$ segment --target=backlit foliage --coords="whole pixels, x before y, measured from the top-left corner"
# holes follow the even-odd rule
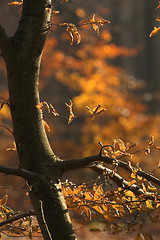
[[[151,37],[155,35],[160,32],[160,27],[156,28],[158,27],[154,27],[154,30],[150,33],[149,37]],[[160,7],[160,0],[158,4],[157,11]],[[158,18],[157,16],[156,21],[158,21],[159,23],[160,19],[159,16]]]

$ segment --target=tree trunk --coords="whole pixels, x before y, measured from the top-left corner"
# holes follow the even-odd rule
[[[50,146],[44,129],[42,111],[35,107],[39,102],[39,74],[41,58],[46,38],[47,32],[49,28],[50,14],[45,8],[51,8],[51,0],[24,0],[23,5],[22,16],[17,30],[14,36],[8,39],[1,27],[0,44],[6,65],[8,78],[10,107],[13,123],[13,128],[17,149],[20,165],[20,167],[33,172],[39,173],[39,176],[33,180],[29,181],[30,189],[30,196],[44,239],[67,240],[71,240],[76,239],[63,196],[60,179],[61,175],[61,171],[58,165],[59,160],[54,154]]]

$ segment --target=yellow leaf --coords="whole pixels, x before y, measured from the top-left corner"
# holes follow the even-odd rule
[[[86,200],[90,200],[90,202],[93,198],[93,195],[91,193],[87,192],[85,192],[84,195]]]
[[[130,197],[135,197],[135,194],[131,191],[129,190],[125,192],[125,196]],[[134,179],[133,181],[135,181]]]
[[[7,4],[10,5],[16,6],[23,5],[23,0],[21,2],[15,1]]]
[[[6,195],[1,199],[0,200],[0,205],[6,205],[8,199],[8,195]]]
[[[144,192],[145,194],[146,192],[146,188],[143,182],[142,183],[142,188]]]
[[[7,148],[6,151],[17,151],[16,144],[17,143],[13,142],[14,147],[12,148]]]
[[[50,132],[50,128],[46,121],[43,120],[43,122],[45,129],[49,132]]]
[[[51,104],[49,105],[51,110],[51,114],[55,116],[56,117],[60,116],[58,115],[60,114],[56,111],[58,110],[54,110],[56,109],[51,105],[53,104]]]
[[[155,26],[154,29],[150,34],[149,37],[151,37],[155,35],[160,32],[160,27],[156,28]]]
[[[154,142],[154,136],[151,136],[151,137],[149,141],[149,146],[152,146]]]
[[[103,214],[104,214],[104,213],[101,207],[97,205],[92,207],[92,208],[96,210],[98,213]]]
[[[146,200],[145,202],[147,207],[150,209],[153,209],[152,202],[152,200]]]
[[[73,121],[74,117],[75,119],[76,117],[73,112],[73,103],[71,99],[70,98],[69,104],[65,103],[65,105],[66,105],[69,112],[68,124],[69,124]]]

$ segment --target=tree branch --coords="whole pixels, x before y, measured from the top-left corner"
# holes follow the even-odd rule
[[[131,168],[127,163],[117,159],[108,157],[109,156],[97,155],[93,155],[95,156],[90,156],[85,158],[77,159],[63,160],[60,162],[59,163],[61,166],[63,172],[71,170],[73,170],[88,167],[89,165],[90,164],[94,162],[103,162],[109,164],[115,164],[115,163],[120,167],[128,171],[129,172],[131,172],[136,169],[132,166]],[[141,170],[137,170],[136,174],[160,186],[160,179],[157,178],[152,175],[145,172]]]
[[[139,186],[135,184],[130,185],[129,186],[128,181],[127,181],[122,177],[118,174],[107,168],[99,164],[94,164],[90,166],[90,168],[100,174],[104,175],[105,172],[106,174],[112,181],[116,183],[117,186],[122,187],[122,189],[132,190],[131,191],[137,196],[141,196],[139,195],[145,194],[146,198],[149,199],[147,198],[152,199],[154,199],[154,195],[153,197],[152,194],[148,192],[144,192]]]
[[[35,215],[35,211],[31,210],[31,211],[23,213],[21,213],[15,216],[4,221],[0,222],[0,227],[13,222],[25,217],[30,216],[31,216]]]
[[[32,181],[36,178],[40,178],[44,177],[40,175],[40,174],[25,170],[26,169],[18,168],[14,168],[2,166],[0,166],[0,172],[5,174],[8,175],[13,175],[21,177],[27,180],[28,181]]]

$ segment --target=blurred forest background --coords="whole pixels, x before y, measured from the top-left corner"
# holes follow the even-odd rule
[[[97,35],[90,25],[77,28],[82,37],[82,41],[78,46],[75,42],[72,47],[67,38],[67,34],[64,27],[53,26],[49,32],[43,55],[40,77],[40,91],[41,101],[45,101],[52,104],[61,116],[56,118],[44,111],[44,120],[49,124],[51,131],[48,135],[52,146],[56,154],[62,158],[77,158],[91,154],[97,154],[99,150],[98,142],[100,141],[104,144],[111,144],[114,138],[120,138],[126,143],[132,144],[137,143],[136,150],[143,148],[152,134],[155,137],[156,145],[160,147],[160,111],[159,107],[160,97],[160,69],[159,65],[160,55],[160,35],[149,39],[149,34],[157,24],[155,20],[158,13],[156,9],[158,1],[149,0],[76,0],[63,4],[57,0],[54,5],[54,9],[61,12],[52,18],[53,24],[58,24],[61,22],[71,22],[75,24],[82,20],[90,20],[95,13],[97,19],[101,18],[111,21],[110,25],[106,25],[100,29],[100,36]],[[27,200],[25,182],[20,179],[0,175],[0,199],[5,193],[9,195],[8,205],[14,209],[21,210],[30,209],[30,205],[27,204]],[[7,0],[0,0],[0,22],[10,37],[15,33],[19,19],[21,7],[8,6]],[[14,151],[6,151],[6,149],[13,146],[13,135],[5,128],[0,126],[0,160],[2,165],[18,166],[18,160]],[[158,152],[153,152],[145,157],[144,153],[135,154],[134,158],[130,160],[135,164],[139,161],[141,167],[148,172],[152,172],[158,164],[160,158]],[[70,180],[78,184],[90,178],[97,177],[90,170],[82,171],[81,170],[64,175]],[[0,97],[8,98],[6,74],[4,63],[2,58],[0,58]],[[0,125],[12,128],[9,110],[6,105],[0,112]],[[64,102],[69,102],[71,98],[74,104],[76,118],[71,124],[67,124],[67,120],[68,112]],[[102,103],[102,107],[106,108],[106,112],[92,120],[86,106],[88,106],[92,109],[96,106]],[[85,234],[89,234],[86,239],[98,239],[97,235],[87,232],[83,229],[80,240],[85,238]],[[106,232],[100,233],[100,239],[106,238]],[[120,235],[115,237],[111,235],[109,239],[122,239]],[[157,170],[156,175],[160,177]]]

